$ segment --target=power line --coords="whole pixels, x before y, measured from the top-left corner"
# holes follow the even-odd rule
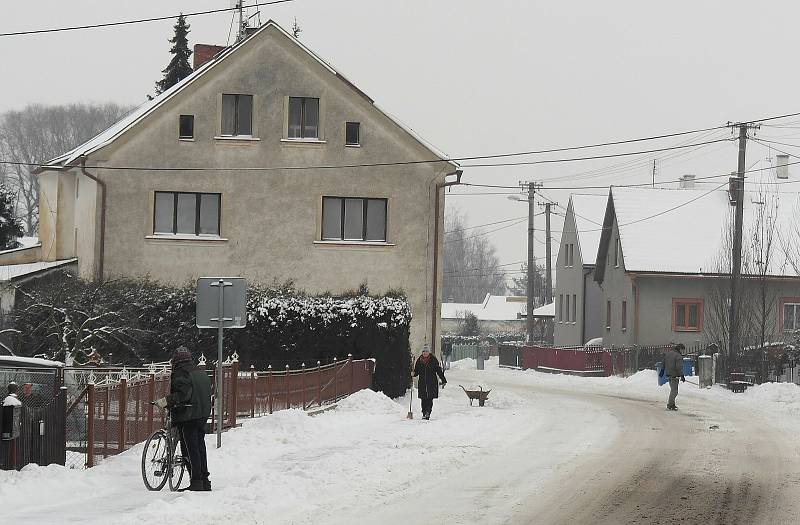
[[[724,142],[731,142],[736,139],[731,138],[718,139],[697,143],[645,150],[612,154],[565,158],[553,159],[547,159],[528,161],[480,164],[465,164],[461,167],[468,168],[478,168],[519,166],[574,162],[592,160],[597,160],[647,154],[687,148]]]
[[[17,36],[48,33],[100,28],[142,23],[166,20],[177,18],[182,14],[129,20],[103,23],[42,29],[0,33],[0,37]],[[185,17],[197,16],[238,10],[238,7],[233,7],[187,13],[182,15]],[[257,7],[285,3],[295,1],[293,0],[272,0],[272,1],[256,3],[245,7]]]
[[[407,165],[431,164],[495,158],[506,156],[531,155],[536,152],[520,152],[515,153],[481,156],[441,158],[437,159],[354,164],[305,166],[255,167],[153,167],[131,166],[84,166],[90,169],[103,169],[125,171],[197,172],[210,171],[241,171],[250,172],[254,171],[309,170],[320,170]],[[497,167],[544,164],[602,159],[644,154],[698,146],[722,142],[729,142],[735,139],[725,138],[687,145],[603,155],[555,159],[546,159],[531,161],[523,161],[508,163],[479,164],[463,165],[464,168],[473,167]],[[0,161],[5,164],[28,166],[40,166],[40,164],[8,161]]]
[[[446,231],[443,233],[447,234],[451,234],[457,232],[481,227],[485,226],[489,226],[499,224],[528,218],[523,216],[524,217],[517,217],[509,219],[502,220],[494,222],[477,225]]]
[[[516,222],[497,228],[466,237],[460,237],[456,239],[449,240],[443,241],[443,244],[447,244],[457,242],[486,235],[508,228],[512,227],[527,221],[527,217]]]

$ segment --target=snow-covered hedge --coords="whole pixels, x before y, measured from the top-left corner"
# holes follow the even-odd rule
[[[119,279],[100,284],[84,282],[66,274],[45,278],[23,285],[14,320],[21,333],[14,344],[20,355],[43,354],[47,357],[64,360],[68,353],[80,363],[94,350],[115,364],[137,364],[168,359],[175,348],[184,345],[197,355],[215,356],[217,352],[216,330],[201,330],[195,327],[195,283],[173,288],[147,279]],[[340,297],[305,294],[288,283],[280,286],[250,288],[248,292],[248,322],[246,328],[225,331],[225,354],[237,352],[244,370],[252,365],[260,369],[308,366],[344,359],[350,354],[355,358],[376,358],[377,364],[374,387],[391,396],[402,395],[410,381],[410,355],[408,337],[412,311],[402,292],[390,292],[381,296],[371,296],[366,286]],[[100,317],[105,324],[91,327],[98,334],[82,345],[76,335],[84,328],[80,321],[86,314]],[[64,336],[51,337],[54,332]]]

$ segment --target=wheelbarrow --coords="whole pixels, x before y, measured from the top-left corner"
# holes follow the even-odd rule
[[[479,390],[468,390],[461,385],[459,385],[468,397],[470,402],[470,406],[472,406],[474,400],[478,400],[479,404],[481,407],[485,406],[485,402],[491,390],[483,390],[481,386],[479,386]]]

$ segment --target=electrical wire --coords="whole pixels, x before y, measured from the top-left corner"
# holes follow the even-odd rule
[[[527,221],[527,217],[521,220],[513,223],[481,233],[466,237],[460,237],[456,239],[448,240],[443,241],[443,244],[449,244],[455,242],[460,242],[465,240],[474,238],[482,236],[515,226]]]
[[[21,31],[0,33],[0,37],[18,36],[69,31],[90,29],[119,26],[166,20],[177,18],[182,14],[136,19],[122,21],[83,25]],[[183,14],[184,17],[198,16],[238,10],[238,6],[237,7],[225,8],[194,12]],[[286,3],[294,1],[295,0],[273,0],[271,1],[255,3],[244,7],[251,8]]]

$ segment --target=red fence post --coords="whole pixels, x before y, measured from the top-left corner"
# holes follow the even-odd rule
[[[230,396],[231,398],[229,412],[229,423],[231,427],[235,428],[237,423],[238,405],[238,395],[239,373],[239,364],[238,359],[233,361],[231,368],[231,392]]]
[[[322,388],[321,365],[321,361],[318,360],[317,365],[317,371],[318,393],[318,406],[321,406],[322,394]]]
[[[354,369],[353,358],[352,354],[348,354],[348,365],[350,369],[350,385],[349,394],[353,394],[355,390]]]
[[[289,409],[291,407],[290,400],[291,402],[290,389],[289,374],[290,368],[288,364],[285,367],[285,377],[284,384],[286,405],[286,409]]]
[[[267,375],[268,382],[268,410],[269,414],[273,414],[273,387],[272,382],[273,384],[272,371],[272,365],[268,365],[268,377]]]
[[[91,468],[94,464],[94,426],[95,404],[95,388],[93,383],[89,383],[87,386],[87,403],[88,407],[87,416],[87,452],[86,467]]]
[[[155,400],[155,374],[153,371],[150,375],[148,383],[148,395],[146,400],[147,412],[147,435],[150,436],[154,431],[154,407],[151,403]]]
[[[334,368],[333,366],[333,379],[334,393],[332,401],[336,401],[338,397],[338,373],[339,371],[337,367],[337,359],[335,356],[333,359]]]
[[[253,418],[255,417],[256,391],[256,379],[255,374],[254,365],[251,364],[250,371],[251,395],[251,404],[250,417]]]
[[[120,381],[118,392],[118,409],[119,425],[118,448],[119,453],[125,451],[125,443],[126,439],[125,436],[127,412],[127,379],[123,377]]]
[[[306,407],[306,384],[305,371],[306,373],[305,367],[305,363],[301,363],[301,400],[303,411]]]

